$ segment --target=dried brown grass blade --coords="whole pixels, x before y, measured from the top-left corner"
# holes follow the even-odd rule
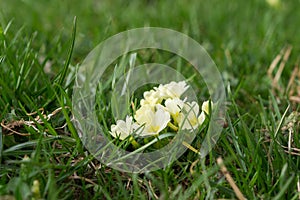
[[[228,171],[224,163],[222,158],[220,156],[217,160],[217,163],[220,167],[220,169],[223,174],[226,178],[226,179],[234,191],[236,195],[239,200],[244,200],[246,199],[238,187]]]

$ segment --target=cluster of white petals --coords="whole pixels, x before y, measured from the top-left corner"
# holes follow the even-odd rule
[[[172,82],[169,83],[164,85],[160,84],[159,87],[155,87],[154,89],[159,93],[159,95],[162,99],[166,99],[171,98],[171,99],[176,98],[180,98],[181,95],[187,90],[189,86],[187,85],[185,81],[177,82],[172,81]]]
[[[167,127],[167,125],[170,121],[170,114],[164,108],[164,107],[159,104],[157,104],[154,109],[150,106],[149,105],[141,106],[141,108],[140,109],[136,111],[135,118],[138,124],[143,125],[144,125],[144,127],[139,135],[142,136],[149,136],[156,135],[160,132]]]
[[[129,136],[130,134],[139,129],[139,126],[135,123],[133,121],[132,117],[128,116],[126,116],[126,121],[120,120],[117,121],[116,125],[112,125],[111,128],[111,132],[110,132],[113,137],[118,138],[121,140],[123,140]]]
[[[210,110],[209,108],[212,102],[206,101],[202,104],[201,113],[200,112],[198,103],[194,101],[192,102],[187,102],[187,98],[183,99],[180,98],[182,95],[189,87],[184,80],[180,82],[171,82],[167,84],[162,84],[149,91],[144,92],[143,97],[144,97],[140,102],[140,108],[134,113],[134,118],[127,116],[125,121],[119,119],[116,124],[111,126],[111,135],[122,140],[133,134],[135,134],[141,137],[153,136],[158,135],[162,131],[169,127],[176,131],[179,129],[184,130],[195,130],[203,123]]]

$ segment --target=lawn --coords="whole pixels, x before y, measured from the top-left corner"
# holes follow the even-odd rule
[[[0,195],[0,199],[168,199],[300,199],[300,55],[300,22],[299,1],[254,0],[250,1],[191,0],[159,1],[155,0],[109,1],[80,0],[66,1],[0,0]],[[209,120],[199,130],[185,153],[169,165],[161,169],[139,173],[131,173],[118,170],[103,163],[83,144],[74,113],[74,90],[78,77],[76,73],[82,66],[87,55],[100,43],[120,32],[140,27],[160,27],[174,30],[186,34],[204,47],[216,65],[222,77],[226,94],[225,109],[221,134],[216,144],[206,156],[200,157],[198,152],[201,148],[201,142],[208,130]],[[104,127],[104,133],[111,139],[109,132],[111,125],[116,123],[111,106],[112,88],[120,77],[130,69],[145,63],[159,63],[167,65],[184,75],[194,90],[198,101],[203,102],[211,97],[202,76],[197,76],[188,61],[172,53],[161,50],[140,49],[119,57],[105,70],[96,88],[95,108],[97,115],[96,121]],[[136,90],[131,97],[132,105],[137,105],[143,92],[157,85],[149,84]],[[114,138],[114,144],[133,152],[136,147],[128,140],[121,141]],[[160,149],[165,140],[161,140],[152,147]],[[135,107],[122,108],[132,113]],[[161,77],[171,79],[164,72]],[[116,104],[120,104],[119,99],[115,99]],[[149,140],[143,140],[145,146]]]

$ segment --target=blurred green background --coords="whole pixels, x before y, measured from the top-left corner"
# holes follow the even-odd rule
[[[33,43],[37,51],[53,52],[57,45],[58,38],[67,41],[71,38],[72,19],[77,16],[78,24],[75,51],[72,64],[80,63],[86,55],[91,50],[100,42],[118,32],[138,27],[150,26],[170,28],[187,34],[204,46],[218,66],[225,74],[225,78],[230,80],[233,85],[240,77],[246,79],[244,84],[251,85],[252,90],[247,92],[255,92],[260,93],[266,89],[266,84],[257,84],[257,77],[264,83],[268,81],[263,79],[271,62],[284,46],[290,43],[293,47],[293,53],[290,60],[292,66],[295,62],[299,52],[300,32],[300,14],[298,7],[299,1],[293,0],[280,2],[275,6],[271,6],[265,1],[260,0],[246,1],[192,0],[170,1],[141,0],[123,1],[119,0],[109,1],[96,1],[92,0],[82,1],[77,0],[71,1],[61,1],[55,0],[51,1],[15,0],[5,1],[1,0],[0,7],[2,28],[12,21],[12,27],[9,32],[17,33],[22,26],[26,31],[21,34],[30,34],[36,31],[36,38]],[[60,59],[65,54],[57,49],[53,59]]]

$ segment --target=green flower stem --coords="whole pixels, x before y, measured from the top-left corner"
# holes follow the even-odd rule
[[[131,136],[129,140],[132,145],[137,149],[140,147],[140,144]]]
[[[168,126],[172,129],[177,132],[178,131],[178,127],[173,124],[174,123],[168,122]]]

